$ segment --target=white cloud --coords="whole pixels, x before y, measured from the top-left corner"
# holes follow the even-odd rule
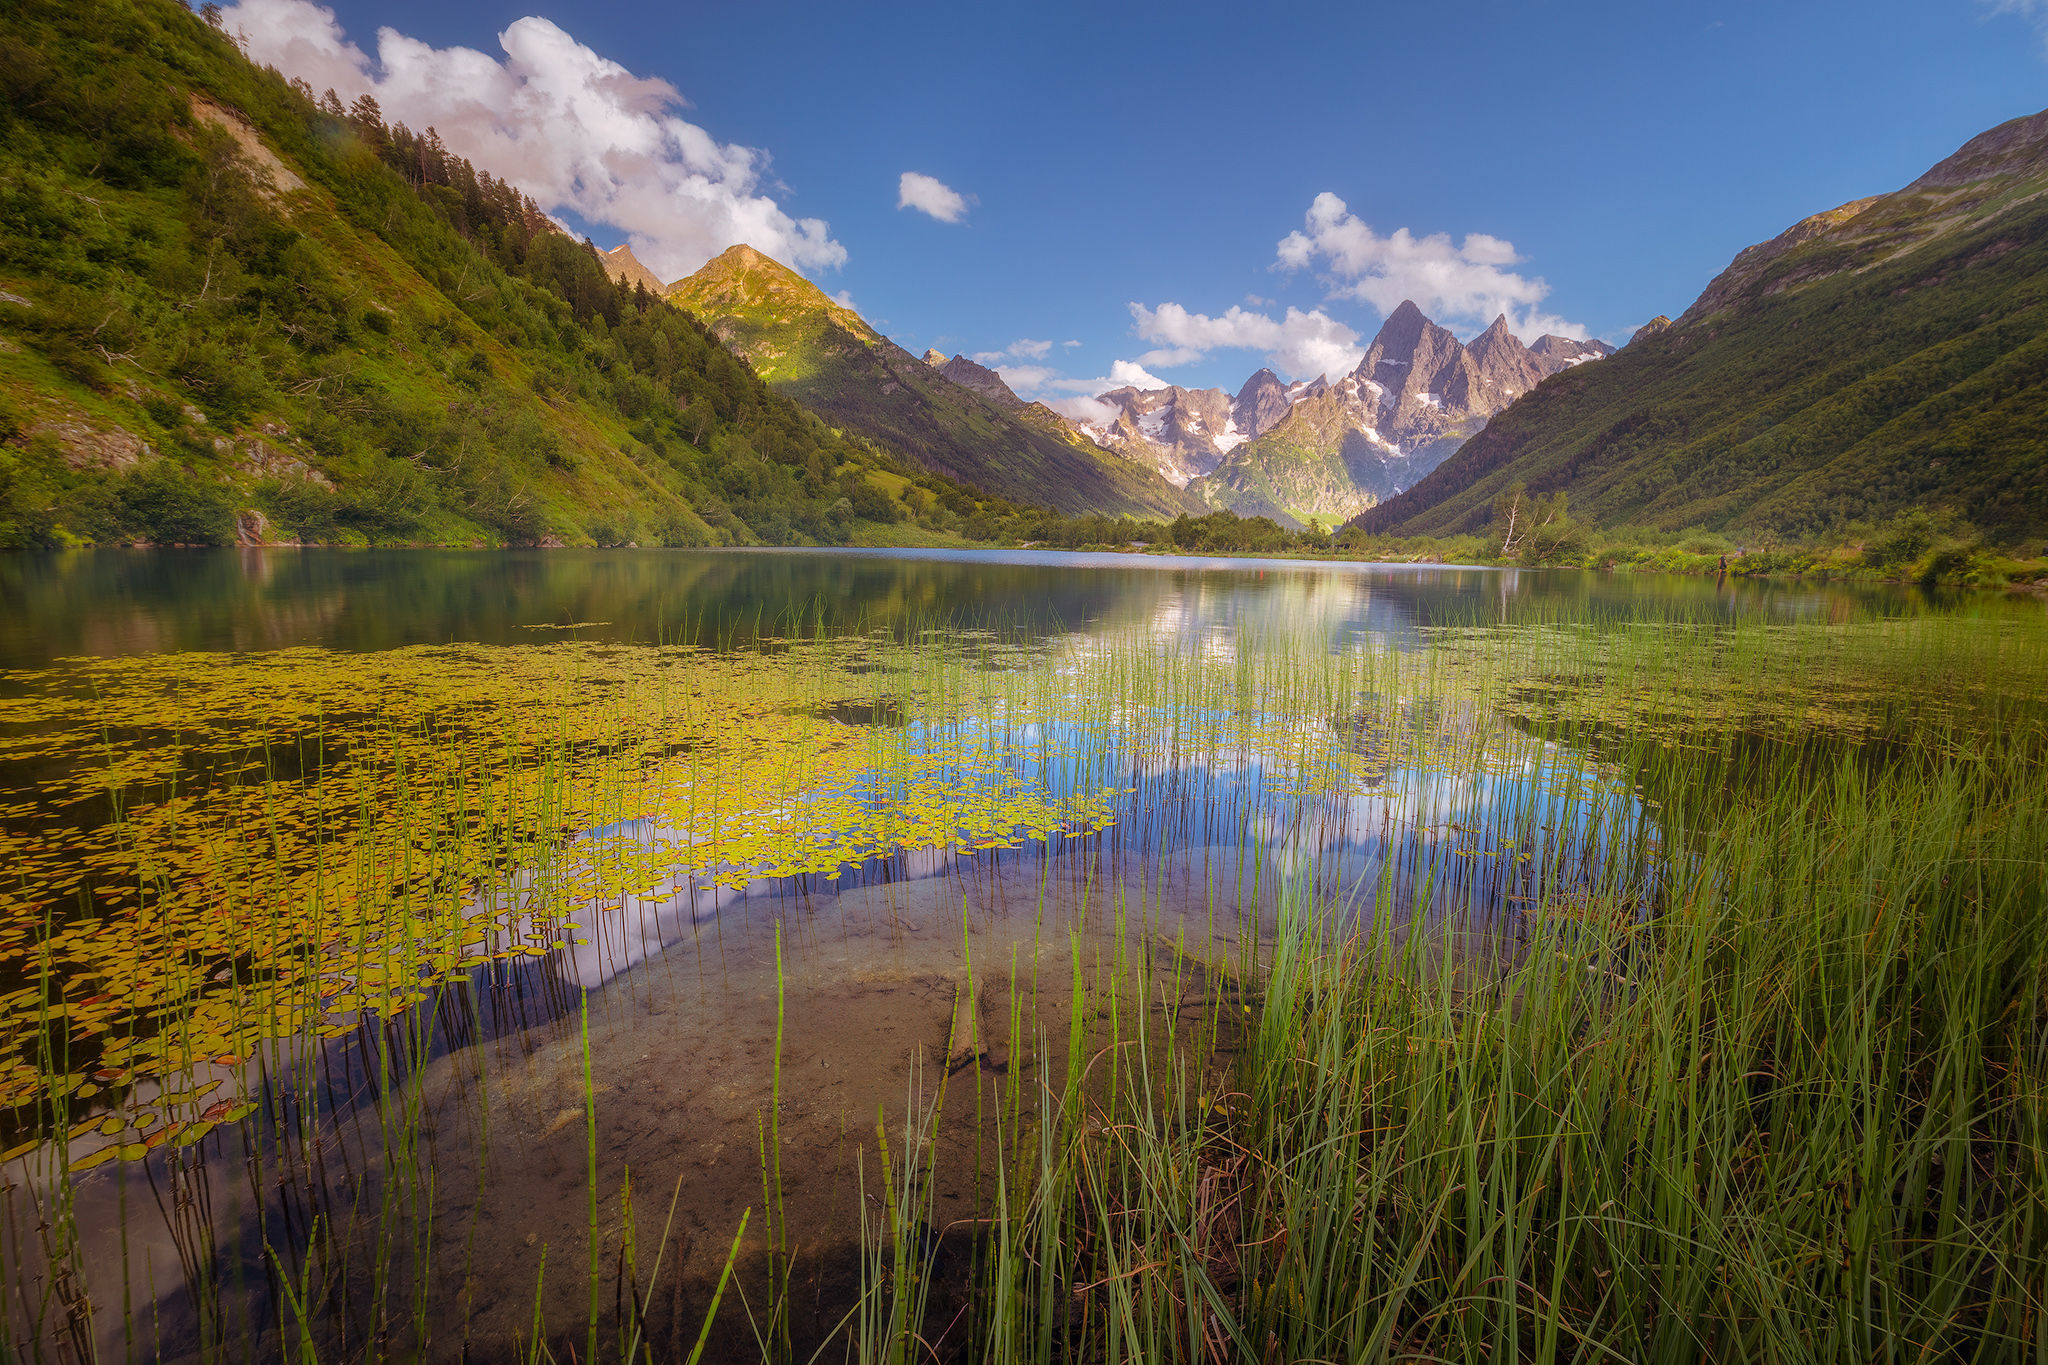
[[[527,192],[545,210],[565,210],[624,232],[637,257],[666,279],[684,276],[729,246],[742,242],[797,268],[816,270],[841,265],[847,254],[820,218],[795,219],[759,190],[770,162],[766,151],[716,141],[706,130],[674,115],[686,102],[666,81],[636,77],[544,18],[522,17],[497,36],[505,59],[460,46],[439,50],[388,27],[379,29],[375,61],[348,39],[331,10],[304,0],[244,0],[223,12],[223,28],[246,35],[250,58],[352,100],[365,92],[376,98],[387,121],[434,128],[451,150]]]
[[[973,353],[972,358],[979,363],[993,367],[1005,359],[1043,360],[1053,347],[1053,342],[1020,339],[1005,349]]]
[[[1169,382],[1148,372],[1140,363],[1120,359],[1113,362],[1108,376],[1088,379],[1075,379],[1063,378],[1049,381],[1048,387],[1076,394],[1098,394],[1107,390],[1127,386],[1143,390],[1163,389],[1170,386]]]
[[[1036,391],[1060,376],[1058,371],[1047,367],[1027,365],[997,365],[996,370],[1013,391],[1021,395]]]
[[[1504,313],[1511,328],[1526,342],[1548,333],[1583,339],[1586,329],[1535,307],[1550,293],[1547,282],[1503,268],[1523,261],[1508,241],[1477,232],[1454,245],[1448,233],[1417,238],[1404,227],[1383,238],[1349,211],[1345,202],[1330,192],[1318,194],[1306,216],[1306,232],[1297,230],[1277,244],[1278,265],[1287,269],[1320,268],[1332,298],[1356,299],[1390,315],[1404,300],[1412,300],[1426,315],[1450,327],[1480,328]]]
[[[1982,8],[1986,19],[2004,15],[2015,15],[2034,26],[2044,45],[2044,54],[2048,54],[2048,0],[1983,0]]]
[[[860,311],[850,295],[850,290],[843,289],[836,294],[831,296],[834,302],[856,313]]]
[[[1088,396],[1076,396],[1054,401],[1049,404],[1054,410],[1075,421],[1092,425],[1106,425],[1115,421],[1122,410],[1116,405]]]
[[[1263,351],[1270,366],[1293,379],[1346,373],[1355,368],[1365,353],[1354,330],[1317,309],[1306,313],[1290,307],[1281,320],[1234,305],[1219,317],[1193,313],[1176,303],[1161,304],[1155,311],[1135,302],[1130,306],[1139,338],[1164,343],[1171,350],[1150,352],[1146,363],[1180,364],[1217,349],[1246,349]]]
[[[899,179],[899,208],[914,208],[941,222],[956,223],[963,218],[970,204],[977,201],[954,190],[935,178],[906,170]]]
[[[1060,344],[1066,348],[1073,348],[1081,346],[1083,343],[1078,340],[1069,340]]]

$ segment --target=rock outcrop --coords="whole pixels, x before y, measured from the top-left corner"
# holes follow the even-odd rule
[[[1579,341],[1555,335],[1546,335],[1528,349],[1545,377],[1588,361],[1601,359],[1613,354],[1616,348],[1603,341],[1593,340]]]
[[[1670,328],[1673,324],[1669,317],[1661,314],[1654,317],[1633,333],[1628,344],[1632,345],[1654,336]]]
[[[1141,390],[1127,386],[1098,395],[1098,401],[1115,406],[1116,417],[1084,426],[1086,433],[1099,444],[1158,471],[1169,482],[1184,488],[1192,479],[1213,471],[1229,451],[1249,437],[1235,423],[1231,398],[1220,389],[1193,390],[1175,386],[1157,390]]]
[[[1007,409],[1019,409],[1025,406],[1024,402],[1012,391],[998,373],[962,355],[956,355],[952,358],[934,366],[938,373],[954,383],[979,394],[989,401]],[[936,353],[927,351],[925,359],[926,364],[932,364],[931,356]]]
[[[611,250],[598,253],[604,262],[607,273],[628,290],[636,284],[642,285],[658,297],[666,293],[668,287],[647,267],[635,257],[629,245],[623,244]]]

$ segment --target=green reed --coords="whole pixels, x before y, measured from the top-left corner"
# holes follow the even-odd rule
[[[819,626],[782,672],[791,706],[893,702],[912,720],[1041,725],[1036,754],[1056,791],[1136,783],[1138,802],[1170,800],[1169,769],[1222,769],[1257,750],[1306,796],[1202,798],[1175,808],[1173,841],[1246,851],[1205,893],[1210,930],[1235,942],[1229,965],[1175,950],[1170,995],[1207,983],[1199,1008],[1159,1011],[1149,966],[1156,903],[1143,880],[1083,887],[1116,928],[1107,952],[1071,938],[1066,1039],[1034,1035],[1013,965],[1007,1061],[974,1232],[969,1359],[1085,1359],[2021,1358],[2042,1345],[2040,1286],[2048,1278],[2042,1029],[2043,640],[2008,623],[1923,619],[1796,628],[1539,620],[1440,629],[1421,651],[1345,648],[1286,626],[1247,627],[1213,651],[1127,633],[1036,644],[928,641],[850,678],[830,665]],[[480,1043],[452,1104],[422,1079],[497,968],[485,966],[388,1019],[366,1001],[355,1038],[370,1102],[339,1108],[323,1095],[315,1033],[279,1033],[253,1053],[271,1080],[261,1110],[149,1158],[204,1359],[415,1359],[459,1349],[436,1305],[476,1261],[475,1231],[456,1248],[441,1223],[436,1147],[474,1146],[480,1208],[487,1194],[492,1049]],[[1532,868],[1516,914],[1476,898],[1447,841],[1348,886],[1270,830],[1371,778],[1381,752],[1452,775],[1479,774],[1541,739],[1591,757],[1570,779],[1608,843],[1599,857]],[[368,822],[376,792],[406,790],[397,881],[423,888],[444,870],[515,866],[565,824],[627,818],[645,808],[653,749],[631,708],[700,706],[685,683],[614,700],[608,720],[503,756],[534,780],[495,787],[459,770],[404,779],[405,744],[348,772]],[[897,1144],[878,1119],[879,1217],[861,1200],[864,1292],[848,1315],[843,1348],[864,1360],[922,1360],[939,1260],[929,1224],[947,1082],[927,1104],[913,1075]],[[94,1294],[77,1219],[83,1187],[60,1144],[33,1153],[38,1178],[10,1203],[5,1291],[20,1359],[97,1359]],[[782,942],[777,931],[777,1042],[759,1140],[768,1295],[757,1339],[763,1359],[789,1359],[793,1230],[783,1216]],[[578,1009],[588,1256],[584,1359],[600,1359],[603,1279],[597,1099],[586,996]],[[268,1291],[236,1282],[247,1261],[203,1157],[238,1132]],[[66,993],[46,953],[38,1043],[47,1075],[76,1075],[58,1019]],[[1494,844],[1528,848],[1547,807],[1518,793],[1495,818]],[[868,726],[851,738],[878,772],[907,759],[909,727]],[[534,1359],[563,1359],[575,1340],[546,1334],[544,1245],[526,1344]],[[690,1358],[701,1356],[748,1231],[743,1217]],[[53,1132],[101,1114],[60,1086],[49,1099]],[[638,1305],[613,1310],[621,1360],[645,1346]],[[1448,830],[1463,811],[1432,791],[1407,818]],[[1654,833],[1610,819],[1637,796],[1656,803]],[[638,1300],[637,1272],[622,1246],[615,1301]],[[189,1064],[160,1088],[191,1093],[212,1073]],[[1395,905],[1436,908],[1427,930],[1397,923]],[[767,805],[800,798],[793,787],[748,793]]]
[[[1202,1044],[1176,1054],[1119,1014],[1120,963],[1098,978],[1116,1039],[1093,1056],[1131,1055],[1118,1080],[1085,1088],[1083,973],[1076,961],[1065,1101],[1042,1112],[1028,1197],[1001,1170],[974,1359],[1138,1360],[1889,1358],[2031,1359],[2045,1346],[2040,1286],[2048,1280],[2043,924],[2048,922],[2042,843],[2042,641],[1950,621],[1862,632],[1600,631],[1572,622],[1539,625],[1548,637],[1469,631],[1423,660],[1358,660],[1358,691],[1449,690],[1609,755],[1613,767],[1660,796],[1658,838],[1613,845],[1597,866],[1555,867],[1511,936],[1476,931],[1500,907],[1466,902],[1435,938],[1346,912],[1393,899],[1392,875],[1332,899],[1303,868],[1284,883],[1259,1014],[1222,1104],[1186,1095]],[[1171,659],[1122,656],[1125,701],[1262,690],[1241,655],[1227,680]],[[1273,690],[1296,698],[1330,690],[1345,664],[1295,659]],[[1416,905],[1447,870],[1440,859],[1409,868]],[[1920,689],[1902,721],[1894,686]],[[1535,810],[1503,817],[1525,838]],[[1461,933],[1477,951],[1443,951]]]

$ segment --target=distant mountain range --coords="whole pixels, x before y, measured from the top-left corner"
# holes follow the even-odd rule
[[[723,343],[751,362],[757,375],[836,425],[885,442],[923,464],[1018,505],[1049,505],[1062,512],[1170,518],[1200,506],[1153,470],[1105,450],[1045,405],[1020,401],[996,375],[961,357],[937,366],[910,354],[800,275],[748,246],[733,246],[692,275],[660,291],[698,316]],[[617,277],[631,281],[642,267],[624,246],[604,256]]]
[[[748,247],[734,247],[686,279],[664,284],[623,245],[600,255],[622,286],[642,285],[693,310],[768,381],[826,417],[896,446],[928,464],[1012,501],[1053,505],[1063,511],[1166,516],[1224,508],[1298,527],[1313,518],[1332,525],[1410,486],[1434,468],[1492,416],[1549,375],[1612,353],[1607,344],[1548,335],[1526,348],[1501,319],[1467,346],[1406,302],[1390,316],[1357,368],[1333,384],[1325,377],[1289,384],[1262,368],[1233,397],[1219,389],[1115,389],[1098,396],[1117,410],[1109,420],[1081,424],[1015,394],[999,373],[966,357],[929,350],[919,361],[792,270]]]
[[[623,246],[605,255],[609,270],[691,306],[768,380],[834,421],[892,443],[931,465],[1015,501],[1161,517],[1222,507],[1292,525],[1353,519],[1368,530],[1416,534],[1465,533],[1487,525],[1494,497],[1518,482],[1536,494],[1567,492],[1573,515],[1600,524],[1775,530],[1796,534],[1937,504],[2002,537],[2048,534],[2048,307],[2048,122],[2048,112],[1987,131],[1904,189],[1817,214],[1739,255],[1677,319],[1652,318],[1619,354],[1604,343],[1546,336],[1526,347],[1501,318],[1467,344],[1403,302],[1350,374],[1289,383],[1262,369],[1238,390],[1122,387],[1098,395],[1114,415],[1080,424],[1015,395],[998,373],[962,356],[913,358],[794,273],[741,247],[666,290]]]
[[[1083,426],[1099,444],[1156,467],[1169,481],[1188,487],[1209,504],[1296,521],[1347,516],[1407,486],[1437,464],[1490,417],[1550,374],[1613,352],[1607,344],[1549,336],[1526,348],[1501,319],[1467,346],[1405,301],[1388,319],[1357,368],[1332,383],[1325,377],[1287,384],[1266,368],[1250,377],[1234,398],[1222,390],[1119,388],[1097,396],[1118,409],[1116,417]]]
[[[1540,385],[1407,491],[1364,512],[1357,523],[1370,531],[1415,534],[1471,533],[1488,525],[1493,500],[1518,482],[1534,494],[1567,493],[1571,514],[1600,524],[1773,530],[1795,534],[1884,518],[1910,507],[1947,508],[2003,541],[2048,534],[2048,111],[1986,131],[1903,189],[1819,213],[1740,253],[1676,319],[1654,318],[1613,359]]]
[[[1103,446],[1150,465],[1210,506],[1298,526],[1316,518],[1329,526],[1396,494],[1430,472],[1493,416],[1550,375],[1613,353],[1607,344],[1548,335],[1526,348],[1501,318],[1468,345],[1423,315],[1413,302],[1404,302],[1386,321],[1357,368],[1332,383],[1325,377],[1285,385],[1270,369],[1257,371],[1233,398],[1220,389],[1116,389],[1098,396],[1119,409],[1116,417],[1083,428]]]

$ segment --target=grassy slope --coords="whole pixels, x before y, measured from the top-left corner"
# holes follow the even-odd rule
[[[1009,413],[941,377],[792,271],[750,249],[736,248],[673,287],[668,297],[699,314],[718,336],[748,358],[768,382],[838,424],[883,440],[921,463],[1014,502],[1050,505],[1063,512],[1174,516],[1194,505],[1154,472],[1094,447],[1048,413]]]
[[[17,299],[0,307],[0,545],[60,539],[219,538],[235,509],[267,508],[273,539],[466,542],[651,538],[686,544],[848,537],[852,518],[831,506],[888,463],[888,456],[842,439],[769,389],[682,314],[617,293],[567,239],[499,231],[443,185],[408,186],[343,121],[322,114],[180,6],[161,0],[106,0],[86,6],[24,5],[0,22],[0,60],[9,99],[0,167],[0,288]],[[213,531],[165,532],[137,510],[131,471],[164,467],[174,492],[212,505]],[[277,158],[274,177],[229,136],[236,131]],[[876,487],[858,514],[904,511]]]
[[[2048,207],[2036,180],[2019,179],[1970,202],[1966,225],[1940,215],[1956,197],[1904,191],[1881,201],[1850,240],[1823,238],[1732,271],[1703,300],[1708,309],[1595,365],[1580,366],[1545,381],[1414,489],[1357,519],[1367,531],[1450,535],[1484,528],[1494,496],[1518,479],[1536,493],[1567,490],[1574,515],[1602,524],[1755,529],[1800,534],[1922,506],[1947,507],[2006,542],[2048,534],[2048,460],[2048,287]],[[1924,244],[1888,256],[1918,236]]]

